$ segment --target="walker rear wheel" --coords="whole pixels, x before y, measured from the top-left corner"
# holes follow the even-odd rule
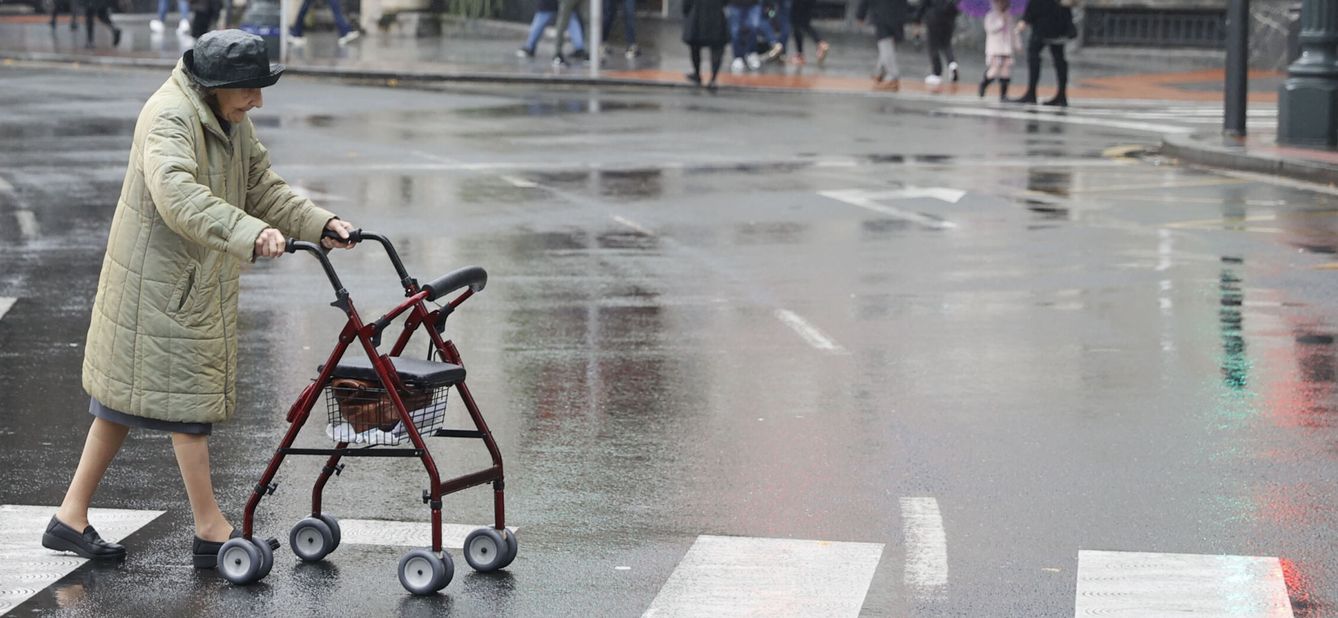
[[[446,587],[452,579],[454,570],[453,562],[448,553],[443,552],[439,555],[426,548],[415,548],[406,553],[400,561],[398,569],[399,580],[405,589],[415,595],[430,595]]]
[[[341,531],[338,519],[330,515],[323,513],[315,517],[326,524],[332,533],[333,543],[329,551],[332,552],[340,546],[341,538]]]
[[[507,552],[500,562],[497,568],[502,569],[510,565],[516,557],[518,552],[518,540],[515,533],[508,529],[502,529],[497,531],[502,535],[506,542]]]
[[[490,572],[501,568],[503,562],[510,552],[510,546],[499,531],[493,528],[480,528],[471,532],[466,538],[463,545],[463,553],[468,564],[477,572]]]

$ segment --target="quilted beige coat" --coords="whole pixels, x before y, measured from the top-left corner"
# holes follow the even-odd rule
[[[315,242],[333,215],[295,193],[271,168],[267,151],[256,138],[249,118],[226,131],[194,89],[180,61],[168,81],[145,103],[136,124],[126,177],[114,215],[93,308],[83,365],[83,384],[88,393],[106,406],[131,415],[178,422],[219,422],[231,417],[236,407],[238,293],[240,265],[253,259],[254,241],[265,227],[275,227],[285,235]]]

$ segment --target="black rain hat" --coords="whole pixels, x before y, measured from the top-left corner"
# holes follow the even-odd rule
[[[197,83],[206,88],[263,88],[275,84],[286,67],[280,64],[270,64],[264,40],[259,36],[235,29],[207,32],[197,40],[193,49],[184,52],[183,59],[187,74]]]

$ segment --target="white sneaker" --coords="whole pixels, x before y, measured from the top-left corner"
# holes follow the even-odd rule
[[[928,85],[939,85],[942,81],[940,76],[931,74],[931,75],[926,76],[924,81]]]
[[[766,54],[764,58],[767,62],[773,60],[779,57],[783,53],[784,47],[781,43],[775,43]]]
[[[356,40],[360,37],[360,32],[356,30],[352,30],[338,39],[338,45],[345,46]]]
[[[162,21],[157,19],[152,19],[149,24],[150,30],[155,33],[161,33],[164,29],[164,25]]]
[[[177,29],[178,32],[183,33],[188,33],[191,31],[191,27],[190,23],[188,19],[183,17],[179,22]]]
[[[746,62],[748,67],[753,70],[758,70],[761,66],[761,60],[757,53],[751,53],[746,56]]]
[[[743,73],[746,68],[744,59],[740,58],[735,58],[732,62],[730,68],[732,73]]]
[[[293,47],[304,47],[306,43],[305,38],[297,35],[289,34],[287,40],[289,45]]]
[[[951,77],[951,81],[955,82],[959,81],[958,63],[954,61],[949,63],[948,67]]]

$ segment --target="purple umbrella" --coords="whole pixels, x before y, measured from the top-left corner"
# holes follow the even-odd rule
[[[962,12],[977,18],[982,18],[991,8],[991,4],[990,0],[960,0],[958,5]],[[1016,15],[1021,15],[1025,8],[1027,0],[1013,0],[1010,5],[1010,12]]]

